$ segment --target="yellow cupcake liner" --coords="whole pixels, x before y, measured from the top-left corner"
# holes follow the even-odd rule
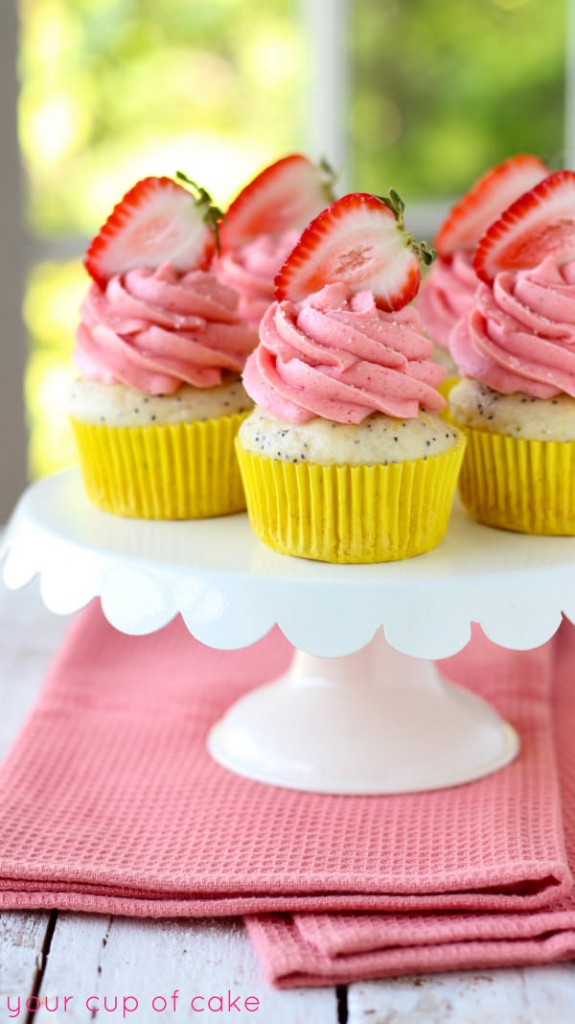
[[[91,501],[105,511],[124,516],[145,519],[196,519],[228,514],[245,509],[245,499],[234,447],[235,436],[247,412],[229,416],[174,425],[152,425],[144,427],[114,427],[98,424],[88,424],[72,418],[72,425],[77,444],[84,486]]]
[[[458,382],[459,384],[461,378],[456,376],[447,376],[437,387],[437,389],[442,396],[447,400],[452,389]]]
[[[459,481],[459,489],[462,502],[471,515],[483,524],[518,532],[543,535],[575,535],[575,442],[536,441],[462,427],[457,424],[467,434],[468,442]]]
[[[465,437],[459,433],[456,443],[448,452],[425,459],[375,466],[324,465],[289,462],[245,451],[238,439],[236,443],[251,525],[258,537],[277,552],[294,556],[335,563],[372,563],[409,558],[435,547],[442,539],[447,529],[465,444]]]
[[[460,382],[460,377],[451,376],[444,379],[444,380],[437,388],[446,401],[448,402],[450,392],[455,385]],[[449,405],[448,403],[438,415],[448,424],[453,426],[455,426]]]

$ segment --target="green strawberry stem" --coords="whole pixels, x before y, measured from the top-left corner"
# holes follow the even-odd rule
[[[435,259],[437,254],[436,250],[425,241],[416,240],[412,234],[406,231],[404,218],[405,208],[405,204],[395,189],[390,188],[388,196],[377,196],[377,198],[387,206],[396,218],[399,228],[406,234],[406,243],[425,266],[430,266]]]
[[[176,180],[191,192],[200,211],[203,221],[213,232],[215,236],[216,246],[216,250],[219,255],[220,249],[220,223],[224,219],[224,215],[220,208],[214,203],[211,195],[208,191],[186,175],[183,171],[177,170],[175,174]]]
[[[328,203],[331,203],[335,198],[334,186],[338,176],[338,174],[324,155],[319,159],[319,166],[321,174],[321,184]]]

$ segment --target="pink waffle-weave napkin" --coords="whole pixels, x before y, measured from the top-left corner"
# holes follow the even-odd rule
[[[561,892],[545,907],[511,911],[442,911],[440,901],[436,911],[379,914],[367,913],[270,915],[248,919],[248,930],[263,962],[267,977],[278,986],[341,984],[355,980],[416,973],[542,964],[575,957],[575,890]],[[558,760],[566,847],[570,865],[575,864],[575,627],[564,621],[555,639],[539,652],[553,657],[554,683],[552,692],[553,734]],[[442,665],[446,674],[457,675],[464,683],[468,652]],[[481,664],[481,652],[476,640],[477,665]]]
[[[254,686],[285,672],[293,652],[278,630],[247,650],[221,653],[197,643],[178,619],[160,633],[130,638],[111,629],[95,603],[78,617],[52,668],[37,705],[0,771],[0,908],[58,908],[153,917],[245,914],[271,979],[278,984],[320,983],[386,971],[358,962],[388,947],[380,928],[405,928],[403,949],[410,954],[392,970],[414,969],[410,951],[427,949],[419,931],[450,910],[453,922],[498,916],[506,921],[556,908],[572,891],[572,878],[565,846],[551,717],[552,645],[524,653],[504,651],[478,637],[466,652],[449,662],[449,674],[493,702],[522,734],[522,757],[492,777],[456,789],[401,797],[331,797],[280,790],[234,776],[211,761],[204,746],[207,730],[233,700]],[[419,970],[432,969],[423,956]],[[346,913],[339,920],[322,912]]]

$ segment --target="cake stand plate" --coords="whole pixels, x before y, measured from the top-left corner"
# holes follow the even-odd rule
[[[53,612],[70,613],[100,596],[105,616],[118,629],[135,635],[159,629],[179,613],[199,641],[228,650],[253,644],[277,623],[297,650],[289,675],[254,691],[231,708],[209,734],[209,749],[217,760],[233,770],[259,780],[300,789],[337,793],[388,793],[422,790],[463,783],[501,767],[517,753],[514,731],[484,702],[439,678],[430,661],[457,653],[469,640],[472,621],[478,623],[495,643],[522,650],[541,645],[555,633],[563,614],[575,620],[575,538],[526,537],[478,526],[456,505],[446,539],[433,551],[404,562],[359,566],[330,565],[281,556],[266,548],[252,533],[245,514],[196,522],[151,522],[122,519],[99,511],[85,499],[76,469],[35,483],[23,496],[5,533],[3,576],[8,587],[21,587],[38,575],[44,602]]]
[[[251,692],[234,704],[209,733],[208,746],[213,757],[226,767],[250,778],[298,789],[341,794],[377,794],[423,791],[464,783],[483,776],[509,763],[519,748],[517,733],[484,701],[440,678],[432,663],[401,654],[389,645],[380,629],[372,641],[357,653],[333,659],[312,657],[298,650],[291,669],[283,678]]]

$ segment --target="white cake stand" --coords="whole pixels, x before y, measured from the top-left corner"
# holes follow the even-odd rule
[[[281,556],[266,548],[253,534],[245,515],[193,522],[151,522],[122,519],[98,511],[85,499],[78,472],[74,470],[40,481],[25,492],[7,529],[2,550],[4,580],[9,587],[21,587],[38,574],[44,603],[54,612],[69,613],[99,596],[108,621],[126,634],[143,634],[159,629],[180,613],[193,635],[210,646],[232,649],[252,644],[277,624],[297,649],[291,671],[282,679],[255,690],[232,706],[207,737],[214,759],[234,771],[261,781],[303,790],[345,794],[376,794],[426,790],[468,782],[504,766],[515,756],[519,745],[513,729],[479,698],[439,678],[431,662],[459,651],[469,639],[471,622],[478,622],[492,641],[510,648],[526,649],[541,645],[555,633],[563,613],[575,620],[575,538],[530,538],[478,526],[456,505],[445,541],[432,552],[403,562],[361,566],[337,566]]]

